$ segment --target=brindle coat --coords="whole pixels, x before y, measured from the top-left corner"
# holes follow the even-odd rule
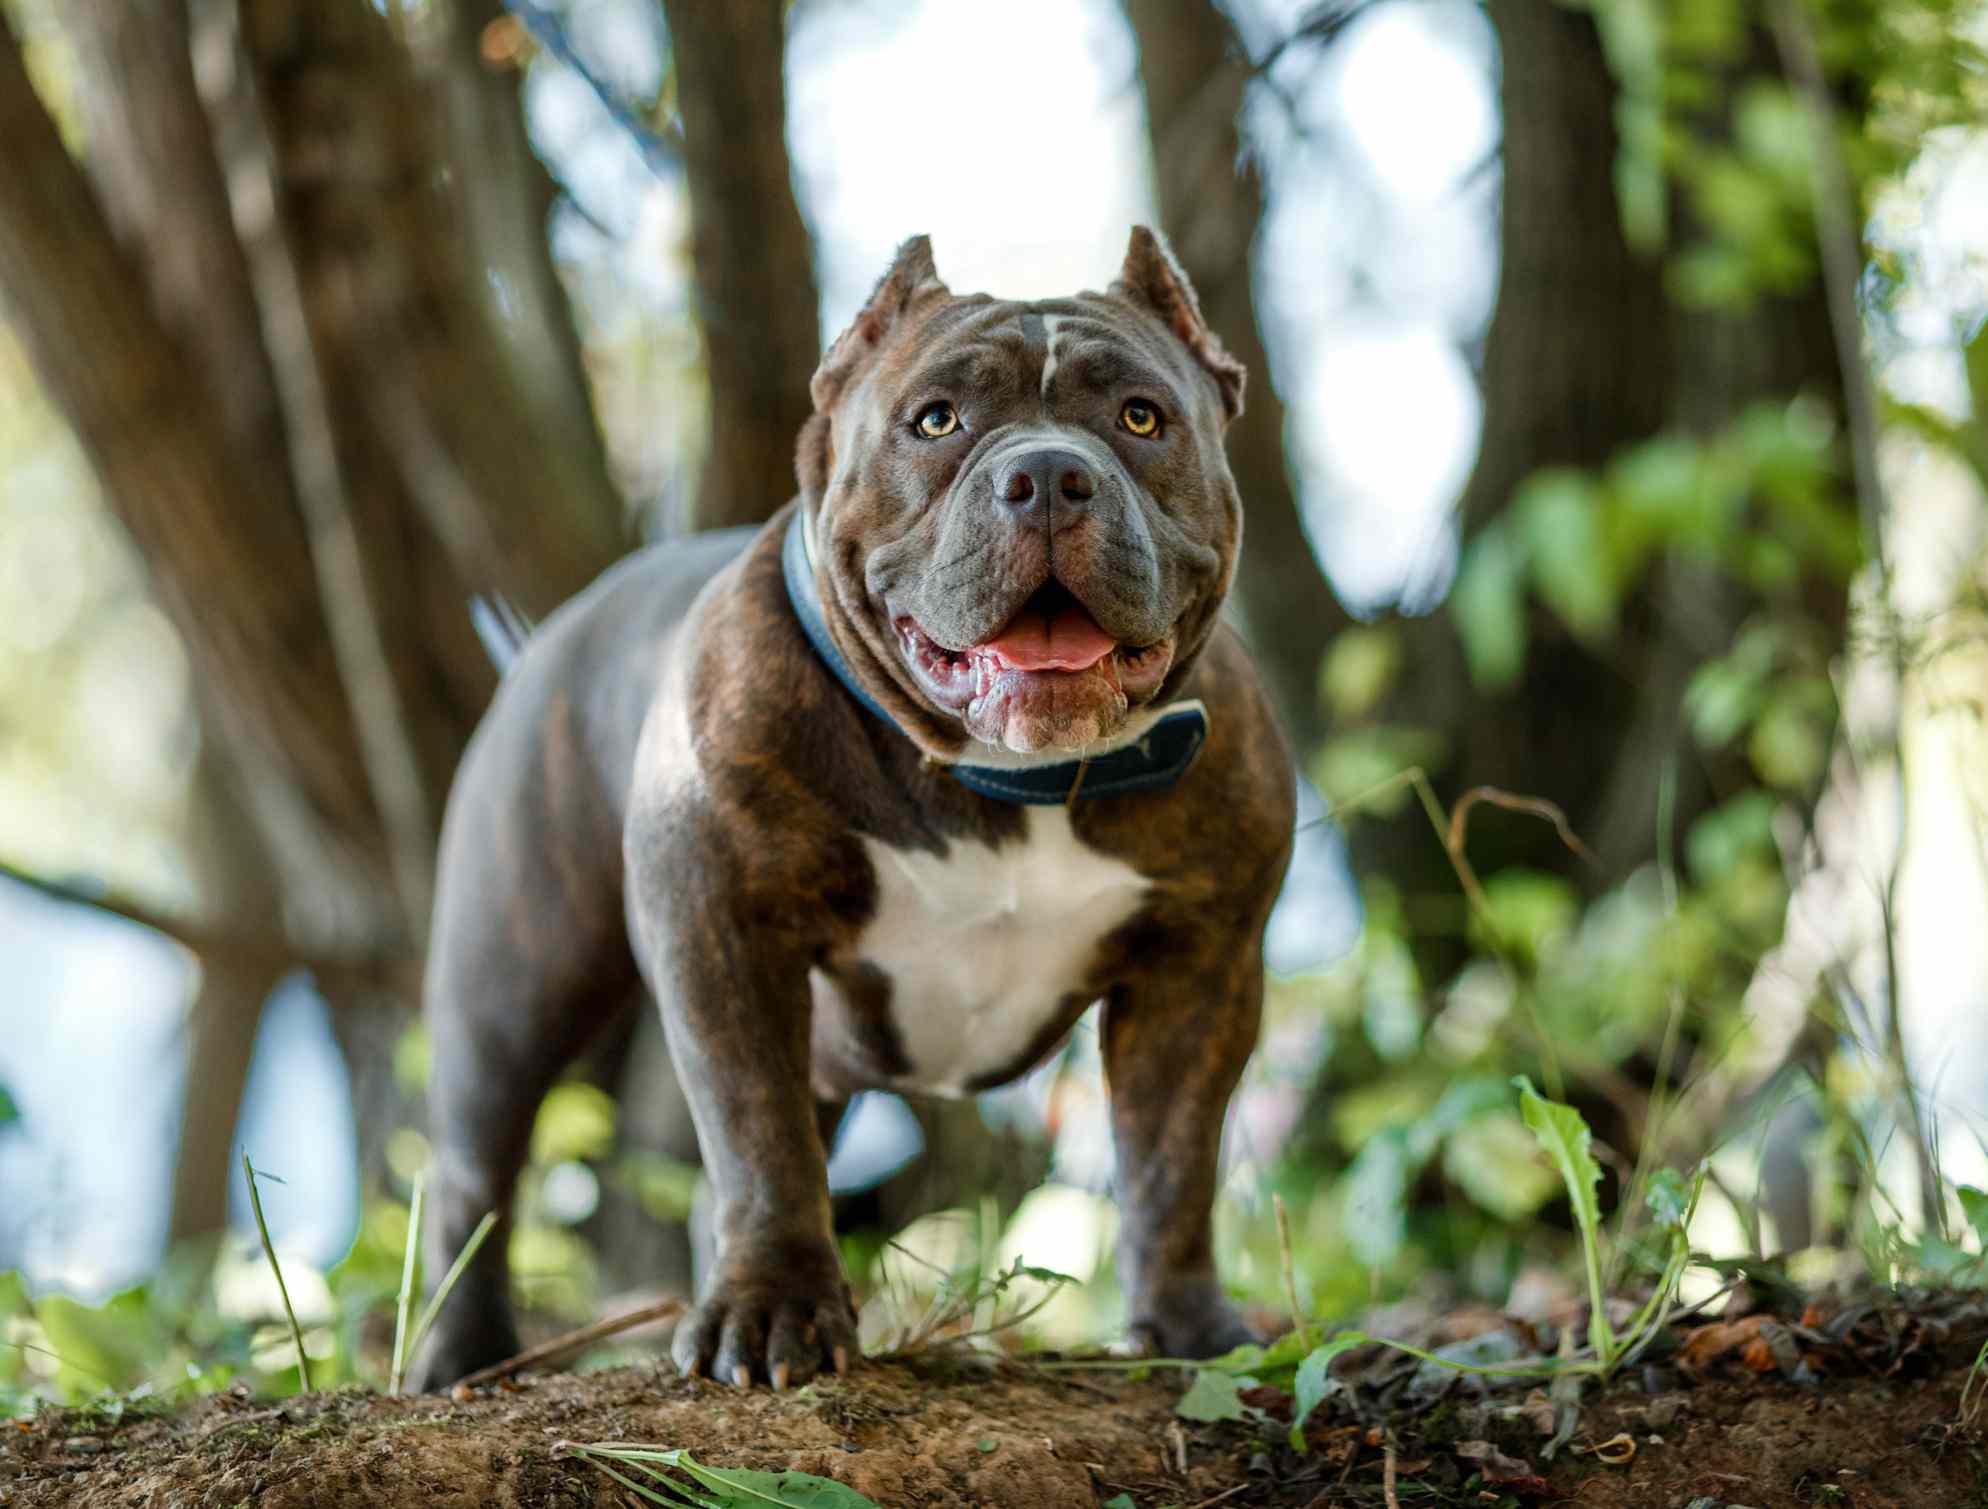
[[[595,1028],[644,983],[659,1002],[716,1197],[718,1253],[702,1297],[673,1342],[680,1367],[784,1385],[854,1354],[854,1315],[831,1235],[823,1128],[856,1089],[916,1082],[902,1024],[958,1003],[902,999],[863,948],[879,912],[878,856],[1000,855],[1027,841],[1028,811],[973,794],[937,762],[974,753],[967,722],[926,695],[893,628],[899,614],[956,649],[994,635],[1053,574],[1118,641],[1170,644],[1171,666],[1136,702],[1200,698],[1211,726],[1199,758],[1171,790],[1074,803],[1067,818],[1085,854],[1134,869],[1145,888],[1050,1000],[1022,1054],[976,1072],[968,1090],[1012,1079],[1048,1054],[1089,1004],[1099,1002],[1118,1163],[1121,1263],[1136,1338],[1168,1355],[1209,1355],[1247,1338],[1213,1272],[1209,1224],[1225,1108],[1258,1031],[1262,931],[1289,854],[1293,785],[1288,753],[1245,652],[1215,616],[1232,575],[1242,519],[1219,436],[1240,405],[1242,374],[1207,331],[1185,281],[1158,238],[1141,229],[1110,292],[1030,305],[953,297],[938,280],[923,238],[908,244],[864,311],[824,359],[799,454],[802,494],[763,529],[715,535],[631,557],[548,621],[519,658],[467,755],[447,812],[427,992],[435,1165],[429,1251],[453,1254],[485,1210],[506,1210],[539,1097]],[[417,1376],[435,1387],[514,1351],[501,1226],[443,1310]],[[1070,440],[1094,463],[1099,485],[1080,519],[1030,517],[999,506],[991,462],[1028,425]],[[780,543],[794,508],[807,511],[825,614],[845,661],[898,727],[864,710],[809,647],[782,585]],[[924,443],[910,424],[935,393],[959,408],[957,442]],[[1131,393],[1165,413],[1163,433],[1141,440],[1113,423]],[[1137,709],[1099,705],[1107,724]]]

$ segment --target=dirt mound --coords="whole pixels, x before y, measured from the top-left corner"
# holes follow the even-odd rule
[[[270,1407],[237,1393],[206,1399],[175,1414],[52,1409],[6,1429],[0,1448],[0,1503],[11,1509],[343,1509],[356,1505],[531,1509],[639,1505],[638,1496],[559,1448],[562,1441],[644,1442],[688,1449],[703,1464],[810,1472],[851,1486],[887,1509],[1160,1509],[1164,1506],[1480,1506],[1564,1502],[1656,1509],[1822,1505],[1988,1509],[1988,1439],[1958,1420],[1965,1366],[1946,1365],[1917,1380],[1869,1378],[1802,1387],[1768,1374],[1684,1386],[1668,1371],[1621,1382],[1588,1403],[1570,1449],[1550,1464],[1540,1459],[1552,1409],[1539,1394],[1453,1389],[1377,1417],[1356,1386],[1318,1410],[1304,1454],[1292,1451],[1275,1421],[1280,1399],[1265,1396],[1253,1423],[1190,1424],[1173,1413],[1187,1380],[1170,1372],[1142,1380],[933,1358],[913,1364],[868,1365],[847,1381],[827,1381],[781,1396],[677,1378],[662,1368],[534,1378],[456,1402],[443,1398],[389,1399],[361,1390],[297,1397]]]

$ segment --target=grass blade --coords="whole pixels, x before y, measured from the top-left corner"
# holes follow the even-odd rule
[[[415,1355],[457,1281],[478,1252],[497,1224],[498,1212],[490,1211],[485,1214],[457,1254],[434,1293],[425,1306],[408,1343],[407,1354],[410,1359]]]
[[[311,1392],[312,1385],[302,1332],[289,1296],[260,1202],[256,1176],[248,1151],[244,1148],[242,1152],[242,1162],[253,1212],[266,1258],[274,1275],[296,1349],[302,1391]]]
[[[404,1249],[403,1269],[397,1303],[395,1333],[391,1358],[388,1393],[391,1397],[400,1395],[406,1366],[412,1351],[409,1341],[409,1323],[418,1276],[425,1191],[425,1175],[417,1171],[413,1178],[409,1212],[409,1223]]]

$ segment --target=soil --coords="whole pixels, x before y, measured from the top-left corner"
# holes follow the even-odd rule
[[[1254,1421],[1193,1424],[1174,1415],[1185,1375],[1051,1370],[1023,1361],[938,1352],[778,1395],[677,1378],[664,1367],[534,1377],[460,1397],[386,1398],[360,1388],[262,1403],[237,1390],[170,1413],[56,1408],[0,1428],[0,1504],[8,1508],[341,1509],[351,1505],[603,1509],[643,1502],[595,1467],[562,1453],[559,1442],[637,1441],[686,1448],[705,1465],[801,1470],[850,1485],[887,1509],[1096,1509],[1123,1496],[1137,1509],[1267,1506],[1320,1509],[1569,1503],[1637,1509],[1777,1509],[1814,1505],[1988,1509],[1988,1409],[1963,1422],[1960,1399],[1982,1330],[1875,1311],[1838,1333],[1801,1321],[1696,1327],[1672,1337],[1665,1357],[1586,1397],[1568,1447],[1546,1461],[1554,1404],[1533,1386],[1440,1375],[1372,1349],[1342,1358],[1343,1387],[1314,1414],[1303,1454],[1286,1440],[1291,1398],[1275,1387],[1244,1390]]]

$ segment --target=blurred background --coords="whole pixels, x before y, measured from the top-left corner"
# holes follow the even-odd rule
[[[1981,0],[897,0],[0,0],[0,1319],[0,1394],[282,1373],[237,1154],[280,1177],[263,1200],[314,1350],[354,1374],[398,1276],[427,1064],[415,1010],[435,833],[455,761],[495,686],[471,602],[498,593],[538,618],[631,548],[769,515],[787,499],[810,370],[908,234],[929,232],[951,287],[1032,298],[1105,285],[1134,222],[1163,226],[1252,385],[1229,448],[1248,514],[1233,616],[1272,688],[1306,770],[1297,857],[1273,926],[1267,1036],[1233,1112],[1218,1229],[1226,1278],[1259,1302],[1281,1290],[1273,1196],[1288,1206],[1301,1299],[1324,1316],[1414,1294],[1520,1306],[1571,1249],[1566,1203],[1518,1119],[1509,1078],[1522,1071],[1588,1117],[1624,1213],[1650,1168],[1710,1166],[1694,1236],[1704,1255],[1828,1276],[1982,1281],[1988,1151],[1988,76]],[[1117,1316],[1102,1087],[1088,1023],[1052,1065],[975,1105],[861,1101],[833,1161],[852,1273],[888,1310],[927,1270],[1021,1257],[1080,1279],[1035,1321],[1050,1341],[1106,1338]],[[696,1148],[650,1011],[619,1024],[542,1110],[511,1250],[523,1297],[546,1329],[691,1280]]]

